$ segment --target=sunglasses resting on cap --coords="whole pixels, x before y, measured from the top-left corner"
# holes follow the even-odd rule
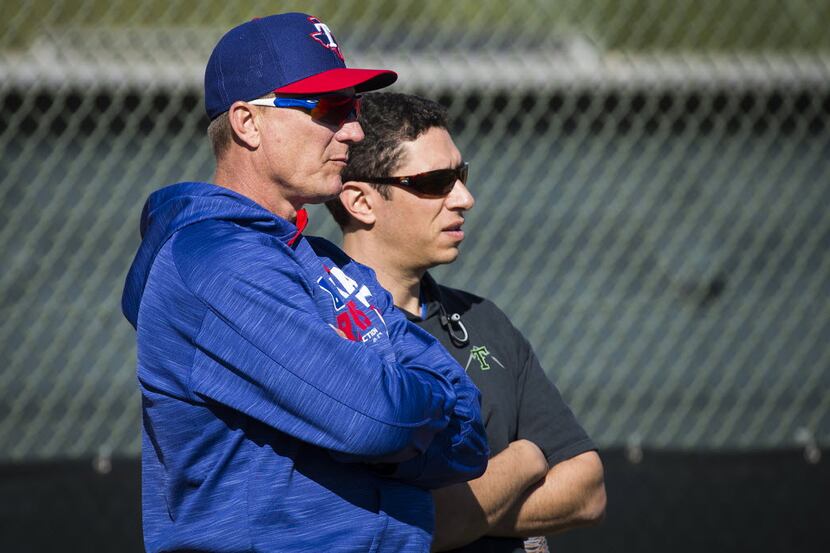
[[[346,122],[356,120],[360,113],[361,95],[347,95],[334,93],[316,96],[292,97],[258,98],[247,102],[248,104],[267,107],[286,108],[298,108],[308,112],[314,120],[337,127],[341,126]]]

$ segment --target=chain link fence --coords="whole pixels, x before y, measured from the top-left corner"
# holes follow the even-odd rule
[[[205,135],[200,79],[210,50],[224,29],[254,16],[295,9],[316,14],[333,28],[351,66],[395,68],[401,77],[393,89],[435,97],[450,108],[456,142],[471,164],[471,189],[477,197],[459,262],[434,271],[439,280],[493,298],[528,336],[552,378],[600,445],[683,449],[750,449],[804,446],[815,452],[830,444],[830,40],[830,1],[518,1],[350,1],[273,3],[77,1],[5,2],[0,43],[0,334],[0,460],[138,454],[140,417],[133,330],[120,314],[120,287],[138,243],[138,218],[144,198],[154,189],[179,180],[211,179],[213,163]],[[337,240],[337,232],[324,209],[311,209],[312,231]]]

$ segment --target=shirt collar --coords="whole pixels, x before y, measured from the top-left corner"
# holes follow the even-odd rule
[[[407,318],[412,321],[428,320],[438,315],[440,311],[440,304],[442,297],[440,289],[435,281],[427,271],[422,278],[420,284],[420,301],[422,306],[421,313],[426,313],[423,318],[406,312]]]
[[[295,225],[297,229],[293,236],[288,240],[287,245],[292,246],[296,240],[297,240],[308,225],[308,216],[307,212],[303,207],[297,211],[296,221]]]

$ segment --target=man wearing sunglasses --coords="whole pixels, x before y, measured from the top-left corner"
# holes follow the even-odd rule
[[[344,186],[339,198],[326,204],[344,233],[344,249],[352,258],[373,268],[381,284],[391,292],[395,303],[409,319],[436,336],[461,364],[482,392],[482,410],[493,457],[482,478],[435,491],[436,531],[433,549],[493,552],[545,551],[545,538],[521,538],[546,535],[598,521],[604,513],[605,499],[602,465],[593,444],[542,369],[528,342],[493,303],[474,295],[437,284],[427,272],[430,268],[455,261],[464,236],[463,223],[475,201],[467,184],[469,167],[449,135],[445,109],[432,101],[405,94],[377,93],[365,95],[360,120],[366,139],[352,148],[349,164],[343,174]]]
[[[230,30],[215,47],[205,71],[205,107],[211,121],[208,132],[217,161],[213,181],[173,184],[150,195],[141,218],[142,243],[127,278],[122,303],[124,314],[137,330],[139,383],[142,395],[142,515],[146,551],[341,551],[426,552],[430,547],[434,518],[430,489],[478,477],[485,470],[488,453],[477,388],[436,340],[401,316],[369,270],[355,263],[330,242],[302,235],[306,220],[303,204],[322,202],[339,194],[351,147],[364,137],[357,120],[360,93],[390,85],[397,76],[389,71],[347,68],[331,30],[316,17],[292,12],[254,20]]]

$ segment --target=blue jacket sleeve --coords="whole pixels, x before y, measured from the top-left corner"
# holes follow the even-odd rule
[[[401,462],[427,450],[435,435],[448,426],[457,400],[452,376],[425,363],[412,362],[420,356],[414,350],[406,361],[388,362],[363,344],[341,339],[318,313],[305,279],[301,278],[302,268],[286,253],[273,245],[227,233],[221,227],[183,230],[172,239],[173,256],[182,282],[207,308],[194,342],[196,350],[190,377],[190,389],[195,401],[213,400],[305,442],[372,462]]]
[[[489,455],[485,429],[481,419],[481,409],[480,392],[460,366],[434,337],[407,319],[391,302],[384,316],[399,361],[406,366],[431,367],[441,373],[450,383],[457,399],[449,416],[448,426],[436,436],[425,453],[398,465],[389,476],[425,488],[437,488],[475,478],[484,473]],[[429,344],[427,348],[417,347],[417,344]]]

